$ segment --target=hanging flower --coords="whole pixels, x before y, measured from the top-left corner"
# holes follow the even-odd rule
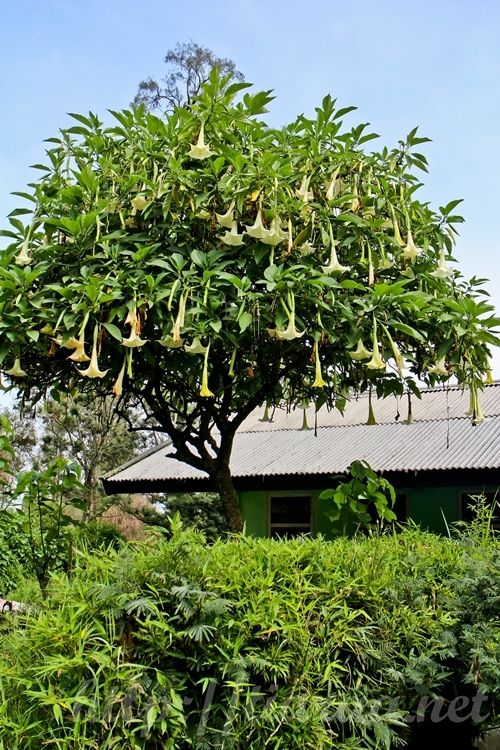
[[[333,231],[330,223],[329,227],[330,243],[331,251],[329,265],[321,267],[324,274],[329,274],[339,272],[339,273],[344,272],[349,270],[349,267],[343,265],[339,262],[336,251],[336,246],[338,243],[333,237]]]
[[[469,385],[470,402],[470,406],[467,414],[471,416],[473,425],[479,424],[485,421],[485,416],[483,412],[480,404],[477,384],[474,382]]]
[[[195,337],[190,345],[184,345],[184,349],[187,353],[192,355],[201,354],[205,354],[208,348],[202,345],[199,337]]]
[[[315,247],[314,246],[310,241],[307,241],[300,245],[299,250],[302,255],[308,255],[314,252],[315,251]]]
[[[293,239],[293,227],[292,222],[290,217],[288,220],[288,232],[287,237],[288,235],[287,250],[288,254],[290,254],[292,250],[294,242]]]
[[[269,405],[266,401],[263,417],[258,420],[259,422],[272,423],[273,421],[274,420],[270,417],[269,410]]]
[[[405,360],[397,344],[391,338],[390,341],[396,366],[401,377],[403,376],[403,372],[405,365]]]
[[[133,216],[139,211],[143,211],[149,203],[144,194],[139,193],[131,200],[131,204],[133,209]]]
[[[135,321],[131,323],[131,327],[130,336],[127,338],[122,338],[121,345],[131,348],[135,348],[143,346],[148,340],[141,339],[137,332],[138,322],[136,318]]]
[[[79,374],[85,377],[94,378],[102,378],[106,375],[109,370],[107,369],[103,371],[99,370],[97,352],[97,345],[98,325],[96,324],[94,329],[93,344],[92,352],[90,360],[90,366],[85,370],[78,370]]]
[[[368,269],[368,284],[369,286],[373,286],[375,282],[375,278],[374,267],[372,263],[370,261]]]
[[[75,338],[74,336],[70,336],[67,340],[63,342],[63,340],[59,339],[53,338],[53,341],[62,347],[68,349],[72,350],[77,348],[80,344],[80,340]],[[43,328],[41,332],[44,332]],[[46,333],[50,331],[45,331]]]
[[[371,358],[371,353],[366,349],[361,338],[358,339],[356,349],[353,351],[349,352],[349,356],[354,360],[359,361],[365,359]]]
[[[224,235],[221,237],[221,241],[225,244],[231,246],[239,246],[244,244],[243,234],[238,234],[238,225],[236,221],[232,221],[231,231],[226,231]]]
[[[132,326],[131,329],[130,336],[127,338],[122,338],[122,345],[127,347],[134,348],[140,347],[147,343],[147,340],[141,339],[139,335],[136,332],[136,326]]]
[[[275,330],[275,337],[279,340],[290,340],[302,337],[304,335],[305,331],[299,333],[296,329],[294,319],[290,319],[287,328],[283,330]],[[268,331],[272,329],[268,329]]]
[[[261,239],[263,243],[268,245],[275,246],[284,241],[288,236],[281,228],[279,219],[275,216],[271,223],[270,230],[266,231],[265,235]]]
[[[285,330],[271,329],[267,329],[268,334],[273,338],[280,340],[291,340],[302,337],[305,332],[305,330],[299,333],[296,329],[295,322],[295,301],[293,293],[289,291],[288,296],[288,307],[282,299],[281,301],[288,318],[288,324]]]
[[[315,379],[311,387],[317,388],[321,388],[327,385],[322,376],[321,369],[321,365],[320,361],[319,352],[318,342],[316,340],[314,343],[315,367]]]
[[[309,190],[309,184],[311,179],[311,175],[304,175],[299,189],[295,193],[298,198],[304,203],[308,204],[307,203],[314,200],[314,194],[312,190]]]
[[[435,361],[434,365],[428,368],[428,372],[433,375],[439,378],[449,378],[451,374],[445,365],[445,358],[444,356]]]
[[[399,247],[404,247],[405,245],[404,241],[402,239],[400,232],[398,223],[394,214],[393,215],[392,227],[393,229],[394,235],[394,239],[396,243]]]
[[[202,374],[202,382],[200,391],[199,395],[202,397],[214,397],[215,395],[208,387],[208,363],[209,345],[207,345],[204,357],[204,362]]]
[[[122,395],[123,389],[123,383],[125,371],[126,362],[126,358],[125,356],[122,367],[112,389],[112,392],[115,397],[118,398]]]
[[[382,327],[386,335],[392,350],[394,359],[400,376],[403,377],[403,372],[405,365],[405,361],[403,356],[398,346],[394,341],[391,336],[389,331],[384,324]]]
[[[89,318],[89,313],[87,312],[84,317],[79,333],[78,340],[71,336],[66,343],[61,345],[67,348],[76,350],[67,358],[76,362],[85,362],[90,361],[90,357],[85,352],[85,343],[84,339],[86,326]]]
[[[407,239],[406,244],[403,250],[403,257],[413,263],[422,252],[422,250],[415,245],[410,228],[407,233]]]
[[[253,238],[262,240],[268,235],[269,231],[264,226],[262,220],[262,214],[261,209],[259,209],[254,223],[252,226],[246,226],[246,233]]]
[[[184,325],[185,317],[185,310],[188,293],[188,291],[180,294],[179,307],[177,316],[172,329],[172,338],[173,342],[181,342],[180,331]]]
[[[85,352],[85,340],[84,342],[85,329],[89,316],[86,314],[79,333],[79,337],[76,341],[72,336],[65,345],[68,348],[73,348],[74,352],[67,358],[76,362],[86,362],[90,361],[90,357]]]
[[[358,187],[356,182],[354,185],[353,193],[353,197],[350,204],[350,210],[353,214],[354,213],[358,211],[361,205],[358,194]]]
[[[447,267],[445,257],[445,252],[444,248],[441,248],[439,261],[438,268],[430,274],[432,276],[436,278],[447,279],[453,276],[453,270]]]
[[[373,408],[372,393],[371,387],[370,386],[368,399],[369,403],[368,416],[366,424],[370,426],[376,425],[377,423],[376,417]]]
[[[67,358],[76,362],[86,362],[90,361],[90,357],[85,353],[85,343],[82,338],[82,340],[77,342],[77,345],[74,352]]]
[[[20,362],[20,357],[16,357],[13,366],[8,370],[6,370],[5,374],[11,377],[18,378],[23,378],[27,376],[27,374],[22,368]]]
[[[379,352],[374,346],[374,351],[373,351],[371,360],[366,364],[366,368],[376,370],[385,369],[385,363],[381,357]]]
[[[307,415],[307,411],[308,405],[309,404],[305,403],[301,406],[303,412],[303,416],[302,423],[300,430],[303,431],[307,431],[311,429],[308,424]]]
[[[235,203],[234,204],[234,200],[225,214],[220,214],[216,213],[216,217],[217,221],[220,225],[229,229],[232,228]]]
[[[326,193],[326,200],[331,201],[337,195],[338,191],[337,181],[338,169],[333,172],[333,174]]]
[[[482,410],[478,394],[476,397],[476,407],[473,414],[472,419],[472,425],[477,425],[487,420]]]
[[[159,344],[165,347],[170,348],[179,348],[183,346],[184,342],[182,338],[178,338],[176,341],[172,336],[168,336],[159,340]]]
[[[32,260],[31,256],[29,254],[29,238],[26,238],[23,243],[21,247],[20,253],[14,258],[14,261],[17,265],[24,266],[31,264]]]
[[[202,124],[200,130],[198,138],[196,144],[191,146],[188,156],[193,159],[202,160],[207,158],[215,154],[215,152],[210,151],[209,146],[205,144],[204,139],[204,124]]]
[[[376,322],[374,319],[373,332],[373,344],[371,357],[370,361],[365,364],[368,369],[377,370],[385,369],[386,365],[380,354],[378,341],[377,340],[377,329]]]

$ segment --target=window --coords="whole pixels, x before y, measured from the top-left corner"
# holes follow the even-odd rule
[[[272,538],[293,537],[303,534],[311,533],[312,528],[311,511],[311,496],[271,496],[269,499],[269,533]]]
[[[405,523],[408,519],[408,508],[407,495],[403,494],[397,493],[396,498],[394,505],[392,509],[396,516],[396,522]]]
[[[491,528],[500,532],[500,492],[494,491],[486,491],[479,489],[460,493],[460,516],[462,520],[470,522],[474,516],[473,506],[475,505],[477,496],[481,496],[486,497],[487,505],[491,508],[494,503],[497,503],[491,523]]]

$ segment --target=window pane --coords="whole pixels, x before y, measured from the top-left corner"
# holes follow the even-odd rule
[[[402,523],[406,522],[408,520],[407,509],[407,496],[404,494],[397,494],[396,499],[394,505],[392,509],[396,516],[396,521]]]
[[[311,519],[311,497],[295,497],[272,497],[271,501],[270,516],[271,526],[275,524],[299,524],[310,527]]]

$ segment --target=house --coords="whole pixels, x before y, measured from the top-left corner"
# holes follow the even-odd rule
[[[247,532],[259,536],[290,535],[307,532],[329,534],[328,503],[319,499],[320,492],[335,485],[346,472],[352,461],[363,459],[393,484],[397,491],[396,510],[399,520],[410,518],[432,531],[445,532],[446,524],[470,517],[471,495],[483,493],[492,501],[500,484],[500,386],[499,382],[485,387],[480,399],[486,421],[474,425],[467,413],[469,405],[468,391],[456,386],[422,390],[421,399],[412,396],[410,420],[408,416],[409,397],[372,400],[377,424],[367,424],[369,402],[366,394],[350,399],[344,412],[308,409],[275,409],[269,422],[263,409],[258,409],[244,422],[235,439],[231,463],[232,474]],[[171,444],[167,441],[111,473],[103,481],[107,493],[187,492],[212,490],[206,474],[171,458]]]

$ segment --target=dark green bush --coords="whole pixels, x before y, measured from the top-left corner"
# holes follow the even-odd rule
[[[9,750],[112,748],[143,750],[207,748],[267,750],[392,748],[410,739],[413,728],[431,712],[430,699],[443,697],[445,710],[458,695],[471,700],[481,686],[483,666],[489,696],[482,712],[494,710],[500,682],[498,654],[498,604],[494,594],[475,604],[475,582],[489,581],[500,591],[497,540],[475,545],[466,539],[448,540],[412,529],[396,535],[329,542],[317,538],[280,541],[242,537],[208,547],[199,533],[176,530],[168,540],[159,534],[142,543],[97,553],[77,552],[72,578],[53,576],[46,600],[40,608],[4,622],[0,658],[0,749]],[[470,722],[459,727],[466,738]]]
[[[29,536],[26,532],[24,514],[14,510],[1,509],[0,514],[0,597],[5,598],[19,583],[24,576],[34,575],[32,551]]]
[[[115,549],[119,549],[127,539],[113,524],[96,519],[81,524],[75,528],[74,540],[76,547],[84,547],[89,550],[97,550],[103,548],[111,547]]]

